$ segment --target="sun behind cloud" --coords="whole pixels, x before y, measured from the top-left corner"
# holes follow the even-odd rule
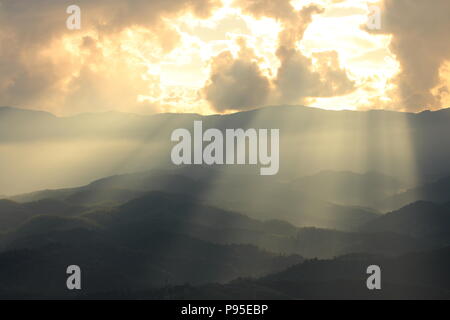
[[[328,0],[295,1],[281,0],[229,0],[173,1],[171,5],[161,0],[149,2],[139,0],[103,2],[79,1],[83,22],[81,31],[66,30],[65,24],[67,3],[63,1],[36,2],[4,0],[1,7],[0,32],[2,47],[0,54],[3,70],[0,76],[0,104],[27,108],[48,110],[62,116],[84,112],[112,110],[141,113],[169,112],[224,113],[267,105],[288,104],[301,104],[329,109],[361,109],[378,108],[408,110],[404,97],[408,71],[405,57],[395,46],[402,38],[386,17],[380,31],[373,32],[365,27],[373,1],[351,0],[344,1]],[[433,64],[436,79],[429,86],[416,84],[417,89],[433,98],[422,99],[423,108],[442,108],[448,100],[447,72],[443,62],[437,65],[435,60],[429,59]],[[378,3],[386,11],[400,9],[387,0]],[[445,2],[437,1],[439,6],[445,6]],[[25,25],[19,25],[19,21],[28,21]],[[448,55],[438,61],[448,61]],[[444,26],[449,20],[440,22]]]

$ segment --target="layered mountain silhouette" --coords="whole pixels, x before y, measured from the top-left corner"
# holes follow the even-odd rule
[[[326,229],[312,228],[300,228],[279,220],[257,220],[238,213],[227,211],[200,203],[190,196],[169,194],[158,192],[152,192],[117,207],[107,208],[100,208],[96,207],[85,210],[83,214],[70,218],[62,216],[43,216],[39,213],[19,227],[16,231],[5,237],[4,244],[24,238],[24,230],[28,230],[26,236],[58,230],[89,221],[91,226],[106,227],[111,230],[117,230],[117,234],[126,233],[130,230],[135,234],[139,230],[144,234],[155,231],[161,231],[186,235],[217,244],[247,244],[257,246],[266,250],[282,254],[298,254],[308,257],[330,257],[353,252],[367,252],[391,254],[429,247],[430,243],[419,242],[409,236],[402,236],[385,232],[364,234],[359,232],[346,232]]]
[[[394,208],[399,208],[408,204],[419,200],[428,201],[439,203],[445,203],[450,202],[450,196],[449,192],[450,188],[450,176],[446,176],[444,177],[424,184],[393,195],[385,199],[385,203]]]
[[[72,216],[83,213],[86,209],[85,207],[74,205],[55,199],[41,199],[37,201],[25,203],[22,204],[9,200],[4,199],[0,201],[0,232],[4,231],[13,230],[32,217],[45,214],[52,215]]]
[[[171,284],[218,282],[226,282],[239,277],[264,275],[284,268],[304,260],[298,255],[287,255],[269,252],[248,244],[236,244],[239,240],[229,241],[204,241],[195,236],[196,226],[223,236],[229,230],[257,225],[269,234],[271,227],[238,214],[226,213],[220,210],[198,205],[178,197],[159,193],[152,193],[146,196],[129,202],[118,208],[91,212],[75,217],[65,217],[38,215],[30,219],[14,231],[1,237],[0,269],[1,297],[28,297],[65,296],[64,273],[58,272],[68,261],[76,261],[88,275],[86,281],[90,283],[85,290],[92,293],[97,292],[159,287]],[[183,230],[192,226],[192,230]],[[278,233],[273,232],[273,238]]]
[[[429,239],[438,240],[447,244],[450,240],[449,228],[450,230],[450,203],[444,204],[440,204],[423,201],[419,201],[408,205],[396,211],[388,213],[370,222],[362,228],[362,230],[372,232],[391,232]]]
[[[384,111],[330,111],[299,106],[276,106],[232,114],[204,116],[193,114],[172,114],[140,115],[112,112],[79,115],[70,117],[58,117],[45,112],[24,110],[7,107],[0,108],[0,142],[12,144],[31,152],[36,143],[46,147],[44,152],[56,154],[63,148],[83,149],[83,157],[88,163],[79,168],[70,163],[59,162],[57,168],[46,168],[37,161],[24,163],[23,168],[16,168],[17,174],[23,169],[24,174],[35,168],[58,182],[44,184],[35,180],[32,185],[15,185],[14,193],[64,185],[69,186],[85,184],[100,177],[124,172],[124,160],[130,171],[171,168],[170,153],[173,144],[170,140],[171,133],[178,128],[192,129],[194,120],[202,120],[204,129],[215,128],[222,130],[229,128],[275,128],[280,130],[280,168],[279,177],[291,179],[314,175],[321,171],[378,172],[393,178],[396,182],[384,181],[387,190],[371,193],[375,190],[359,190],[365,195],[361,201],[337,194],[335,200],[350,200],[354,204],[392,210],[400,208],[386,208],[378,201],[380,196],[393,190],[397,186],[404,189],[445,176],[449,173],[448,164],[450,160],[450,131],[448,124],[450,113],[448,109],[433,112],[407,113]],[[239,173],[257,174],[259,168],[249,166],[239,169]],[[82,176],[66,174],[77,169],[82,171]],[[0,185],[0,193],[11,193],[6,186]],[[374,186],[381,182],[375,178]],[[24,161],[15,161],[17,166]]]
[[[365,255],[355,255],[345,256],[330,260],[310,260],[281,272],[258,279],[240,279],[225,285],[213,284],[194,287],[189,285],[179,286],[157,291],[136,292],[134,297],[141,298],[164,299],[168,297],[172,299],[246,299],[251,296],[255,299],[267,300],[339,299],[441,299],[450,300],[450,278],[448,272],[450,265],[450,248],[446,247],[440,250],[403,255],[393,258]],[[367,266],[377,263],[383,271],[383,281],[382,290],[367,291],[365,273]]]
[[[57,190],[47,190],[11,197],[12,201],[25,202],[36,201],[44,199],[61,199],[75,206],[116,205],[138,197],[149,191],[158,191],[188,195],[201,202],[207,203],[220,208],[241,212],[258,219],[281,219],[298,226],[308,226],[333,228],[345,231],[352,230],[364,224],[378,215],[374,210],[355,206],[347,206],[333,203],[333,195],[328,194],[318,195],[312,194],[310,189],[304,192],[298,188],[298,184],[279,181],[273,178],[229,173],[225,175],[219,170],[205,168],[205,172],[200,176],[188,176],[186,169],[170,170],[155,170],[141,173],[121,175],[99,180],[85,186],[77,188]],[[333,173],[340,177],[344,175],[352,175],[349,173]]]
[[[303,107],[280,106],[227,115],[163,114],[150,116],[116,113],[88,114],[62,118],[43,112],[0,107],[0,141],[5,147],[1,167],[17,166],[14,171],[6,170],[3,174],[17,174],[18,180],[13,186],[19,190],[39,190],[0,198],[0,298],[107,298],[200,299],[307,299],[450,298],[449,268],[450,218],[448,164],[450,159],[449,110],[416,114],[381,111],[328,111]],[[174,128],[192,128],[193,120],[202,120],[204,128],[280,128],[280,175],[262,177],[253,167],[188,166],[174,167],[169,160],[171,146],[170,135]],[[57,155],[61,147],[70,144],[82,149],[84,154],[70,153],[58,167],[41,168],[19,157],[15,162],[12,151],[44,146],[49,155]],[[83,292],[69,292],[66,287],[66,267],[74,263],[83,269]],[[366,267],[372,264],[380,265],[383,273],[383,291],[368,291]],[[78,170],[71,157],[89,162],[89,170]],[[36,178],[43,190],[20,185]],[[6,178],[0,186],[0,193],[9,193]],[[128,170],[127,162],[135,162],[137,170]],[[96,151],[112,143],[116,149]],[[24,162],[28,171],[20,176]],[[92,140],[99,143],[85,148]]]
[[[71,216],[55,216],[38,214],[19,226],[15,231],[0,236],[1,252],[0,282],[2,286],[1,297],[54,297],[77,298],[65,290],[62,274],[57,272],[69,261],[76,261],[89,275],[86,280],[91,286],[83,291],[84,297],[108,295],[121,295],[128,291],[140,295],[150,290],[155,298],[160,298],[159,287],[177,291],[177,286],[186,283],[194,285],[216,282],[225,283],[234,279],[245,277],[256,277],[283,270],[304,260],[301,256],[326,258],[353,253],[369,253],[380,255],[373,261],[380,261],[407,252],[429,250],[441,244],[389,231],[347,232],[313,228],[298,228],[283,221],[259,221],[238,213],[230,212],[200,203],[190,196],[151,192],[116,207],[94,207],[79,215]],[[335,284],[325,279],[324,293],[331,294],[326,288],[332,288]],[[267,297],[290,297],[283,292],[268,288],[277,295]],[[318,268],[316,275],[319,279],[326,270]],[[44,277],[34,277],[36,272]]]
[[[261,222],[242,215],[199,204],[184,196],[171,195],[158,192],[153,192],[142,197],[128,202],[118,207],[91,211],[77,217],[63,217],[38,215],[1,238],[2,245],[0,279],[3,297],[74,297],[64,289],[63,275],[59,272],[68,261],[76,261],[88,275],[86,281],[91,285],[82,292],[87,295],[100,295],[107,292],[114,295],[129,291],[136,292],[188,283],[195,285],[210,282],[226,282],[240,277],[259,276],[282,270],[303,260],[295,251],[318,256],[354,252],[373,252],[391,255],[413,250],[430,248],[412,238],[387,234],[371,235],[346,233],[328,230],[312,229],[298,229],[288,224],[275,221]],[[34,277],[37,273],[43,277]]]
[[[365,206],[375,208],[389,196],[393,195],[403,188],[402,183],[394,178],[375,172],[370,172],[361,174],[350,172],[323,171],[316,174],[298,178],[292,182],[293,188],[298,192],[321,198],[331,202],[344,205]]]

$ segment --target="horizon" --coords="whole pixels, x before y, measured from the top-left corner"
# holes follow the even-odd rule
[[[391,109],[368,108],[360,110],[346,109],[339,109],[318,107],[303,105],[283,105],[268,105],[262,106],[240,111],[235,111],[224,113],[203,114],[190,112],[161,112],[149,114],[147,113],[139,113],[116,110],[90,111],[68,115],[61,115],[55,114],[50,111],[39,109],[25,108],[10,106],[0,106],[0,110],[5,108],[26,111],[47,113],[59,118],[70,118],[85,115],[98,115],[115,113],[120,114],[142,116],[173,115],[194,115],[203,117],[216,116],[224,116],[252,112],[264,109],[289,108],[299,108],[333,112],[388,112],[417,115],[430,112],[432,113],[444,111],[450,109],[450,107],[445,106],[438,109],[425,109],[418,111],[406,111]]]
[[[4,178],[0,183],[0,194],[13,195],[45,189],[55,189],[84,185],[92,181],[115,174],[144,171],[149,169],[172,167],[170,149],[175,145],[169,140],[173,131],[180,128],[187,129],[192,128],[194,121],[202,119],[205,123],[205,129],[216,128],[220,130],[231,129],[280,129],[280,172],[281,176],[298,175],[302,176],[325,170],[362,172],[375,171],[407,181],[412,185],[420,184],[427,176],[438,177],[447,171],[447,158],[450,162],[450,151],[445,144],[450,131],[446,121],[449,115],[448,109],[416,113],[409,113],[376,109],[359,111],[349,110],[336,111],[303,106],[271,106],[251,110],[241,111],[225,115],[169,114],[142,115],[119,112],[101,112],[62,117],[38,110],[32,111],[8,107],[13,112],[2,112],[1,144],[0,172]],[[430,166],[427,155],[440,160]],[[438,150],[430,149],[435,145],[442,145]],[[365,159],[374,156],[378,161]],[[16,117],[14,110],[19,111]]]

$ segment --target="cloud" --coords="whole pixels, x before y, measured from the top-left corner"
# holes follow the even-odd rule
[[[192,12],[200,17],[207,17],[212,10],[220,5],[220,0],[129,0],[125,1],[119,0],[79,0],[75,3],[81,8],[82,16],[82,25],[84,29],[94,29],[104,34],[117,33],[128,27],[134,26],[147,27],[152,27],[161,22],[163,18],[169,18],[184,12]],[[61,0],[24,0],[20,1],[10,0],[2,0],[2,25],[19,37],[21,42],[36,43],[66,33],[65,23],[67,18],[66,10],[69,5],[73,5],[73,1]]]
[[[354,90],[354,83],[348,77],[345,69],[340,68],[338,60],[338,55],[336,51],[327,51],[314,54],[317,61],[316,71],[312,71],[313,68],[311,60],[302,55],[298,50],[290,49],[280,48],[278,54],[282,63],[275,80],[278,96],[279,103],[297,103],[302,102],[304,98],[311,97],[331,97],[349,93]]]
[[[278,44],[276,55],[280,63],[276,76],[271,78],[269,72],[263,72],[257,63],[258,59],[255,54],[247,54],[245,59],[240,55],[234,60],[230,52],[226,52],[213,59],[211,75],[209,81],[204,89],[205,97],[216,111],[235,110],[242,110],[267,104],[280,104],[303,103],[307,97],[327,97],[349,93],[354,89],[354,83],[348,78],[346,70],[339,66],[338,55],[336,51],[329,51],[315,54],[313,58],[317,61],[314,65],[312,58],[307,57],[298,49],[298,43],[302,40],[305,30],[312,21],[314,14],[322,13],[323,9],[314,5],[305,6],[297,12],[287,0],[267,0],[263,1],[251,0],[240,0],[235,3],[240,6],[244,13],[252,15],[257,18],[267,17],[277,19],[282,25],[282,30],[279,35]]]
[[[281,61],[281,65],[278,71],[277,77],[274,81],[277,89],[276,95],[278,100],[282,103],[295,103],[307,96],[311,96],[316,85],[320,83],[320,79],[319,74],[311,71],[312,67],[312,63],[310,59],[306,57],[296,49],[282,47],[278,49],[277,55]]]
[[[450,1],[446,0],[423,1],[419,0],[386,0],[382,3],[381,30],[367,30],[373,33],[389,34],[393,36],[390,47],[391,51],[395,54],[401,65],[401,71],[395,80],[398,86],[403,109],[410,111],[415,111],[427,108],[435,108],[444,107],[441,93],[448,91],[447,79],[441,79],[440,74],[440,68],[444,66],[445,62],[450,60],[450,41],[448,41],[450,26]]]
[[[177,45],[178,35],[164,20],[189,12],[199,17],[206,17],[220,4],[220,0],[96,0],[79,0],[75,2],[81,9],[81,31],[71,31],[66,28],[67,8],[74,1],[54,0],[2,0],[0,8],[0,105],[50,109],[55,112],[61,113],[81,111],[97,108],[123,108],[123,104],[136,104],[137,95],[145,93],[148,82],[142,79],[142,75],[146,70],[132,61],[133,57],[121,42],[123,34],[130,29],[143,30],[146,40],[164,51],[170,51]],[[102,106],[92,106],[95,102]]]
[[[252,58],[239,57],[236,60],[228,50],[215,57],[212,62],[212,68],[210,80],[204,89],[204,94],[207,100],[211,102],[215,109],[220,112],[228,110],[243,110],[266,103],[270,90],[270,81],[264,76],[256,62]]]

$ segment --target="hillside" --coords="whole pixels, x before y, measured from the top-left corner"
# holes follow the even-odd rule
[[[367,232],[390,232],[429,239],[438,240],[446,244],[450,243],[450,204],[440,204],[424,201],[419,201],[410,204],[398,210],[385,214],[363,226],[361,230]]]
[[[443,203],[450,202],[450,195],[448,191],[450,188],[450,176],[446,176],[435,181],[430,182],[407,190],[394,195],[383,200],[386,204],[393,208],[397,209],[408,204],[421,200],[439,203]]]
[[[9,200],[3,199],[5,200],[0,200],[0,232],[3,231],[13,230],[29,219],[35,216],[47,214],[47,215],[64,216],[73,216],[78,215],[87,210],[88,209],[82,206],[69,204],[60,200],[50,199],[43,199],[26,203],[19,203]]]
[[[371,220],[377,217],[377,213],[370,209],[354,206],[349,206],[334,204],[330,195],[325,192],[321,194],[299,191],[297,186],[280,180],[276,178],[233,173],[225,173],[218,169],[206,168],[201,172],[183,168],[172,170],[153,170],[145,172],[113,176],[95,181],[87,185],[77,188],[54,190],[47,190],[11,197],[14,201],[23,202],[36,201],[42,199],[57,199],[76,206],[116,206],[141,196],[147,192],[156,191],[188,195],[200,202],[226,210],[239,212],[257,219],[272,220],[283,220],[297,226],[308,227],[328,228],[346,231],[354,230]]]
[[[167,288],[162,291],[149,291],[135,292],[133,297],[139,298],[162,299],[166,297],[173,299],[240,299],[244,300],[251,296],[258,300],[278,300],[329,299],[333,300],[360,299],[376,300],[394,299],[407,300],[450,299],[450,279],[448,272],[450,265],[450,248],[433,251],[415,253],[392,258],[385,258],[377,256],[361,255],[346,256],[330,260],[309,260],[279,273],[273,274],[256,280],[250,279],[237,280],[225,285],[211,284],[200,286],[191,286],[187,285]],[[366,268],[373,264],[380,265],[382,272],[382,290],[369,291],[366,287]]]
[[[430,176],[441,177],[448,172],[447,165],[450,160],[450,133],[448,125],[450,110],[416,113],[408,113],[381,111],[331,111],[299,106],[274,106],[254,110],[224,115],[203,116],[192,114],[160,114],[148,116],[113,112],[83,114],[70,117],[56,117],[47,113],[9,108],[4,108],[0,115],[0,140],[4,145],[14,146],[15,153],[5,153],[2,165],[6,168],[8,163],[15,163],[17,170],[4,172],[6,181],[15,181],[14,185],[0,182],[0,194],[16,194],[42,189],[57,189],[77,185],[84,185],[101,177],[139,171],[174,169],[169,156],[173,144],[170,140],[171,133],[178,128],[192,129],[194,120],[202,120],[204,129],[215,128],[222,130],[229,128],[276,128],[280,130],[280,167],[279,178],[291,180],[316,174],[321,171],[356,172],[364,173],[376,172],[391,177],[406,189],[429,180]],[[53,154],[56,158],[52,166],[46,166],[41,157],[34,157],[32,162],[14,155],[37,153],[36,144],[47,154]],[[368,207],[373,206],[372,196],[357,200],[349,195],[336,194],[338,202],[350,200],[354,204]],[[396,191],[386,178],[386,190],[361,190],[365,192],[377,191],[373,195],[375,199],[384,192]],[[237,171],[251,175],[258,174],[258,167],[248,166]],[[60,160],[61,151],[77,155],[72,162]],[[37,179],[35,172],[41,172],[47,179]],[[71,175],[70,172],[81,172],[81,175]]]

